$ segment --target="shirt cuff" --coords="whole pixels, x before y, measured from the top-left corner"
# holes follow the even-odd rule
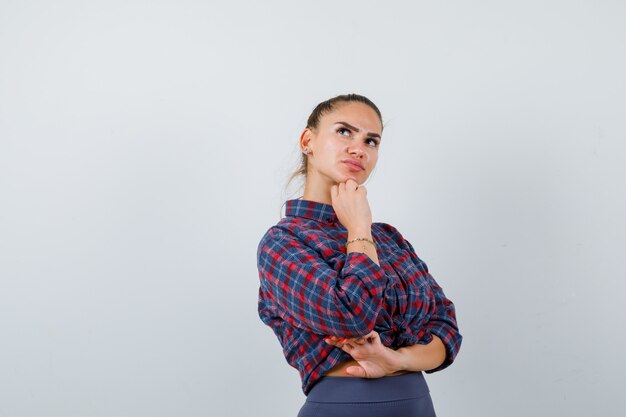
[[[462,339],[462,337],[457,330],[445,324],[441,325],[436,324],[428,326],[428,331],[430,335],[428,343],[432,340],[432,335],[436,335],[440,338],[444,345],[446,352],[445,358],[443,363],[437,367],[430,370],[424,371],[429,374],[445,369],[453,363],[458,353]]]

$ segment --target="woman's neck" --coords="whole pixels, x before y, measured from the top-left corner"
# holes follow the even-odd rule
[[[301,199],[332,205],[330,190],[332,184],[324,184],[319,181],[313,181],[309,178],[306,183],[304,193]]]

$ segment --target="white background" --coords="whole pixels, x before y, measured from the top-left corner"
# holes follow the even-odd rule
[[[275,335],[258,319],[256,249],[263,232],[278,221],[282,202],[302,195],[297,187],[283,188],[299,157],[297,141],[315,104],[338,94],[353,92],[368,96],[381,108],[385,125],[378,166],[367,186],[374,220],[392,223],[410,241],[455,305],[464,341],[456,362],[444,371],[427,376],[438,416],[622,416],[626,315],[624,311],[626,232],[625,161],[626,135],[626,4],[621,1],[320,1],[312,2],[110,1],[0,1],[0,417],[45,416],[295,416],[304,401],[298,372],[286,363]]]

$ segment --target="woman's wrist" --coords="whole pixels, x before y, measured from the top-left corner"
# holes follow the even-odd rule
[[[346,253],[357,252],[364,253],[375,263],[380,266],[376,245],[372,238],[371,227],[367,229],[361,227],[357,228],[352,228],[348,230],[348,236],[345,243],[355,239],[366,239],[370,241],[360,240],[354,241],[346,245]]]
[[[407,346],[397,349],[398,357],[398,366],[397,364],[398,371],[418,371],[419,355],[419,345],[415,345]]]
[[[404,348],[400,348],[396,350],[390,349],[393,353],[394,358],[393,363],[392,370],[389,375],[394,375],[400,372],[407,371],[408,369],[407,352],[400,350]]]
[[[352,238],[361,237],[365,237],[372,238],[371,227],[360,226],[356,226],[358,227],[352,227],[348,229],[347,228],[348,234],[348,239]]]
[[[397,369],[403,371],[423,371],[433,369],[439,366],[445,361],[446,353],[445,347],[439,336],[433,335],[433,340],[428,344],[416,344],[409,346],[402,347],[396,350],[398,356]]]

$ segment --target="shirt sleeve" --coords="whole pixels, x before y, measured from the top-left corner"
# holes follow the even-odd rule
[[[452,364],[458,353],[462,342],[462,336],[459,331],[456,319],[455,307],[452,301],[447,298],[443,290],[430,273],[426,264],[417,255],[411,243],[400,235],[401,241],[404,248],[410,254],[411,258],[418,268],[423,272],[429,286],[433,292],[435,303],[435,309],[426,324],[426,338],[419,341],[425,343],[430,343],[432,340],[432,334],[437,335],[442,341],[446,349],[446,357],[443,363],[436,368],[424,372],[431,373],[442,370]],[[417,335],[417,329],[413,329]]]
[[[316,251],[290,232],[278,227],[271,227],[262,239],[257,250],[257,262],[261,289],[274,305],[278,315],[292,325],[322,335],[332,335],[349,338],[365,336],[373,329],[378,315],[383,305],[384,290],[389,282],[383,269],[364,253],[351,252],[346,255],[343,263],[337,270],[327,263]]]

